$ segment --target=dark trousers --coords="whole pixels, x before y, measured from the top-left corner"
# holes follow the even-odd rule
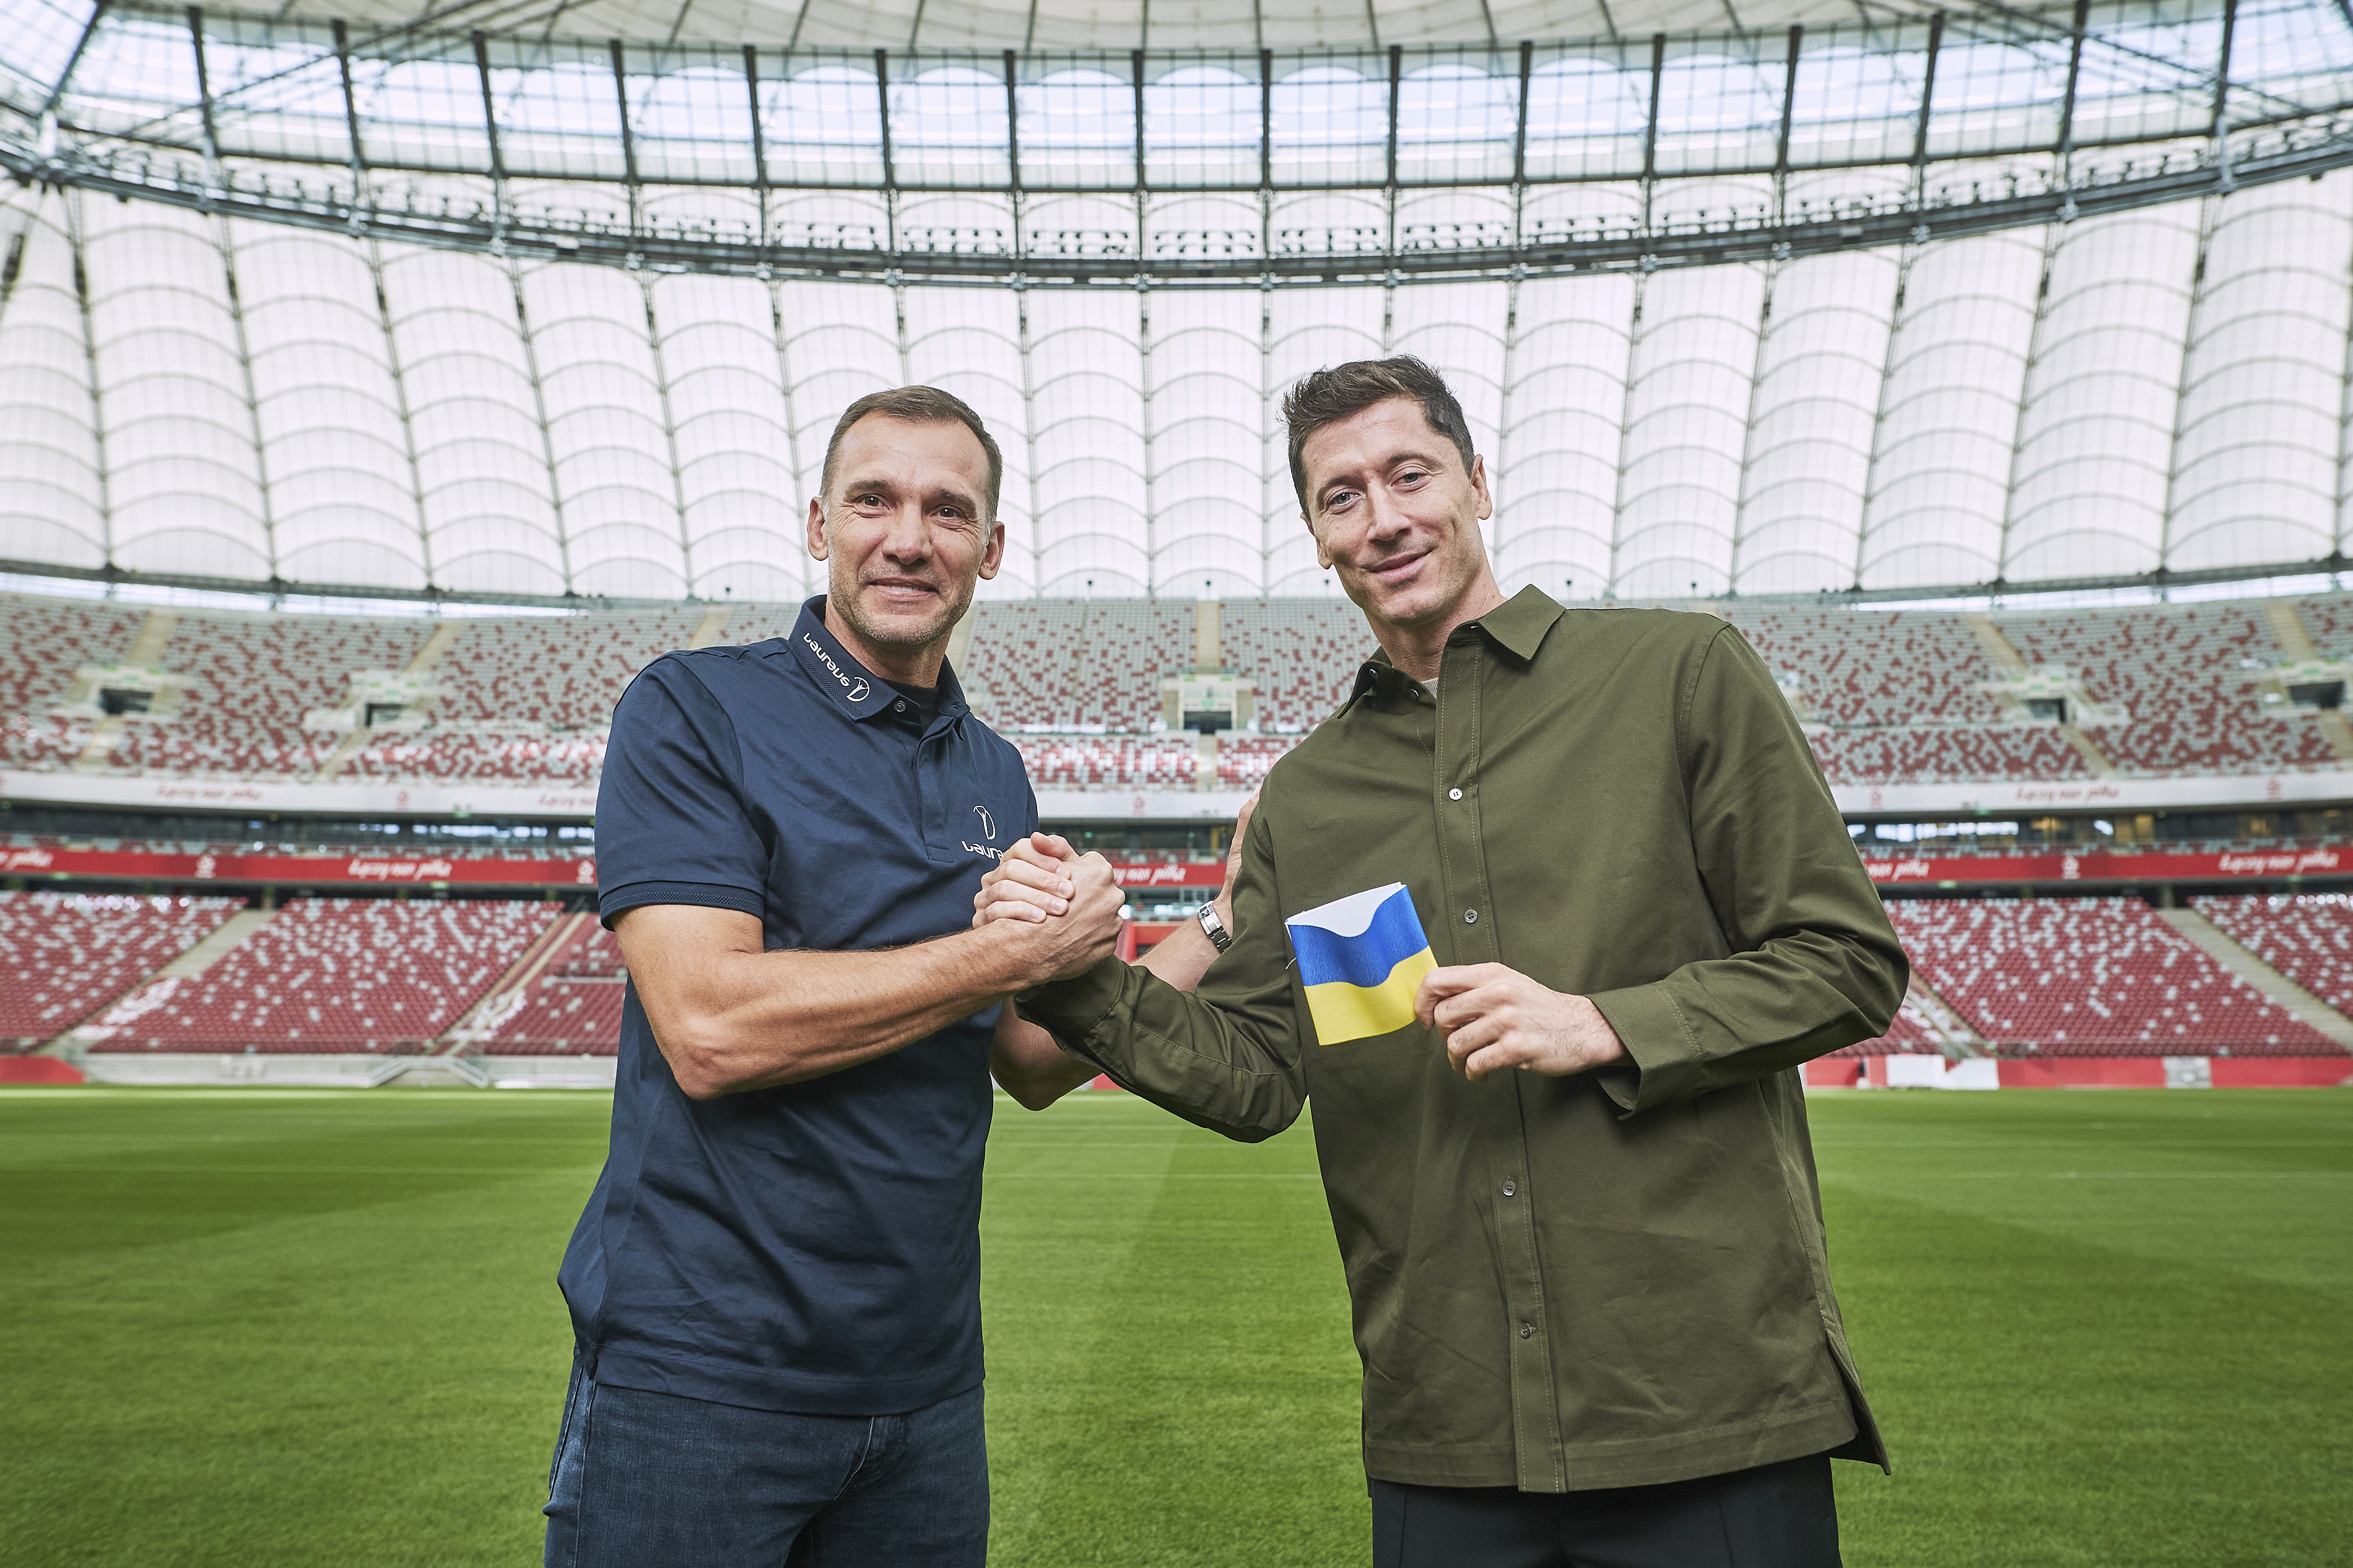
[[[1446,1488],[1371,1480],[1375,1568],[1841,1568],[1836,1517],[1828,1457],[1813,1456],[1732,1473],[1662,1485],[1550,1494],[1525,1493],[1508,1488]]]
[[[551,1475],[544,1560],[547,1568],[981,1568],[987,1554],[988,1489],[981,1388],[906,1414],[874,1416],[809,1415],[744,1408],[593,1382],[575,1367]]]

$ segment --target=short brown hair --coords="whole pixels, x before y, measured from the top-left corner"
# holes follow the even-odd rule
[[[1303,453],[1305,442],[1316,431],[1394,397],[1415,400],[1430,426],[1450,440],[1459,451],[1467,474],[1474,459],[1472,442],[1461,407],[1437,371],[1414,356],[1398,356],[1385,359],[1358,361],[1312,372],[1296,382],[1284,397],[1282,410],[1287,426],[1290,468],[1303,513],[1310,512]]]
[[[986,505],[987,521],[995,523],[999,502],[1004,466],[1001,451],[976,412],[955,395],[933,386],[917,384],[879,391],[859,398],[847,407],[834,428],[826,449],[820,478],[820,496],[829,494],[839,447],[851,427],[869,415],[880,415],[918,424],[961,423],[976,437],[987,458]]]

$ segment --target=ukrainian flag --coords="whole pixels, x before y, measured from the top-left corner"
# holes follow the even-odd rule
[[[1437,966],[1405,883],[1391,883],[1292,916],[1287,923],[1319,1042],[1325,1046],[1392,1033],[1414,1023],[1413,1004],[1421,978]]]

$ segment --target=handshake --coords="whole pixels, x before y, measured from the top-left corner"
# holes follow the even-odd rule
[[[1006,850],[976,895],[973,928],[979,931],[998,922],[1016,922],[1025,984],[1036,984],[1073,977],[1114,953],[1126,897],[1117,885],[1109,862],[1099,853],[1080,854],[1060,836],[1034,833]]]
[[[1024,987],[1074,976],[1115,952],[1125,899],[1103,855],[1080,853],[1062,837],[1035,832],[1005,851],[975,898],[974,930],[1000,925],[1013,935]],[[1187,990],[1216,955],[1205,934],[1181,929],[1145,965]],[[1224,883],[1212,906],[1227,931],[1236,929],[1230,897],[1256,796],[1252,796],[1240,812],[1228,852]]]

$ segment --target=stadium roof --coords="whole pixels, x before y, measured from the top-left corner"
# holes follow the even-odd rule
[[[1004,439],[1011,556],[995,594],[1242,595],[1326,593],[1291,492],[1275,407],[1288,381],[1319,363],[1409,351],[1438,363],[1461,392],[1500,502],[1489,536],[1504,577],[1580,598],[1873,590],[2248,568],[2332,556],[2347,535],[2353,172],[2072,225],[1793,261],[1569,278],[1281,290],[999,289],[670,275],[428,250],[99,198],[0,188],[11,285],[0,308],[0,557],[18,564],[386,590],[787,600],[808,583],[800,522],[830,424],[849,399],[881,385],[928,380],[967,396]]]
[[[1924,16],[1936,7],[1911,0],[293,0],[267,9],[276,16],[338,18],[380,26],[479,27],[509,37],[546,33],[657,42],[708,42],[930,49],[1212,49],[1438,43],[1510,44],[1518,40],[1627,37],[1725,28],[1750,30]]]

